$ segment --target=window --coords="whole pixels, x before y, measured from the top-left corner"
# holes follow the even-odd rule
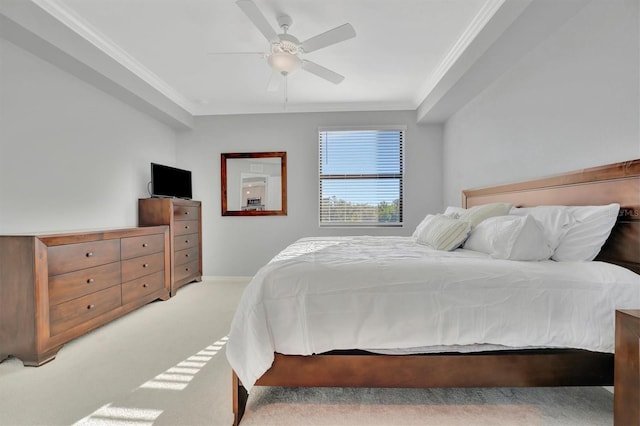
[[[403,219],[403,151],[404,130],[397,127],[388,129],[366,130],[319,130],[319,174],[320,226],[401,226]]]

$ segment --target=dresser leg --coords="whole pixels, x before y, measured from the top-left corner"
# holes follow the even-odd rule
[[[37,367],[54,360],[58,352],[62,347],[62,345],[58,347],[45,352],[34,354],[20,354],[14,355],[22,361],[24,366],[30,366]]]

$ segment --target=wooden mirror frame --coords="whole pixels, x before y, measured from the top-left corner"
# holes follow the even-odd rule
[[[287,215],[287,179],[286,152],[255,152],[251,153],[221,153],[221,196],[222,216],[282,216]],[[228,197],[227,184],[228,180],[227,173],[227,159],[254,159],[258,158],[279,158],[281,166],[280,174],[281,182],[281,208],[278,210],[229,210],[227,202]]]

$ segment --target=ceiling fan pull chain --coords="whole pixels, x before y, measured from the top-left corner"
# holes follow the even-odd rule
[[[286,110],[288,101],[288,82],[287,73],[283,73],[284,77],[284,102],[283,109]]]

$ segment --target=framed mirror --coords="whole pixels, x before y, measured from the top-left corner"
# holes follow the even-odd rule
[[[259,152],[255,153],[221,153],[221,174],[222,216],[258,216],[287,215],[286,174],[286,152]]]

